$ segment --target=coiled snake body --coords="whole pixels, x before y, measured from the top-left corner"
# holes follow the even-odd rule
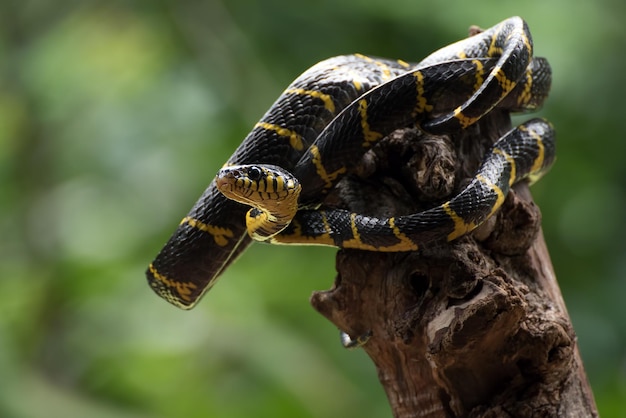
[[[452,240],[470,231],[496,212],[512,184],[530,176],[537,177],[550,166],[554,155],[554,137],[551,125],[536,118],[516,128],[496,142],[469,186],[443,205],[412,215],[379,219],[340,210],[313,210],[341,178],[352,170],[363,154],[394,129],[415,125],[429,133],[448,134],[467,128],[496,107],[512,111],[534,110],[541,105],[549,90],[551,78],[549,64],[542,58],[533,58],[531,36],[522,18],[514,17],[480,33],[439,50],[417,64],[353,55],[334,57],[313,66],[294,81],[255,126],[188,214],[147,270],[149,284],[163,298],[184,309],[192,308],[228,265],[255,239],[278,243],[318,244],[377,251],[411,251],[430,241],[443,238]]]

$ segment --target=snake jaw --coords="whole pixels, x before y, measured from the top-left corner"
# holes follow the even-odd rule
[[[216,177],[215,182],[216,182],[216,186],[221,193],[226,195],[230,192],[232,191],[232,182],[227,175],[222,175],[221,171]]]

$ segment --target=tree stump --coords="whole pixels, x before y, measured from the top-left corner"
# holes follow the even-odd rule
[[[363,347],[374,363],[395,417],[595,417],[597,411],[578,351],[575,334],[558,286],[541,230],[541,216],[525,182],[514,186],[498,213],[472,233],[451,243],[435,243],[416,252],[380,253],[352,250],[339,250],[336,261],[338,274],[333,289],[314,293],[311,299],[312,306],[339,328],[354,338],[372,333]],[[509,113],[496,109],[472,128],[451,137],[430,135],[413,128],[395,131],[363,157],[357,174],[343,180],[325,203],[374,216],[386,216],[407,214],[440,204],[464,186],[477,169],[486,150],[511,127]]]

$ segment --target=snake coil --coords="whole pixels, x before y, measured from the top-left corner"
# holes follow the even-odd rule
[[[480,168],[468,186],[442,205],[412,215],[384,218],[376,218],[341,210],[314,210],[341,178],[352,171],[362,155],[397,128],[416,126],[429,133],[451,135],[474,124],[496,107],[512,112],[535,110],[541,106],[550,89],[551,69],[545,59],[533,57],[532,40],[526,22],[515,16],[493,27],[434,52],[419,63],[374,58],[358,54],[334,57],[316,64],[295,80],[283,93],[254,127],[207,188],[147,270],[148,282],[155,292],[176,306],[185,309],[193,307],[224,270],[254,239],[273,243],[326,245],[375,251],[414,251],[431,241],[441,239],[452,240],[467,233],[493,215],[501,205],[511,185],[525,179],[536,179],[548,169],[554,159],[554,132],[549,122],[533,119],[513,129],[496,142],[486,155]]]

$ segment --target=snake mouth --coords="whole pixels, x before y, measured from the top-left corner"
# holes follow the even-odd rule
[[[226,170],[220,170],[215,179],[216,187],[220,193],[229,199],[249,206],[256,207],[256,200],[249,198],[253,191],[249,189],[242,189],[238,183],[239,179],[237,178],[242,174],[239,172],[234,172]]]
[[[226,191],[227,192],[232,190],[232,184],[226,177],[221,175],[222,174],[218,174],[215,181],[216,181],[216,186],[219,191],[222,192]]]

